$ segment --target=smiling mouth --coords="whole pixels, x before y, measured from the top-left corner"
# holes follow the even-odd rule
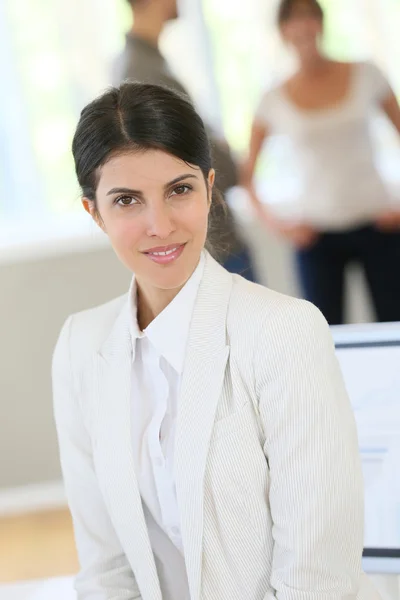
[[[149,254],[156,256],[163,256],[168,255],[179,249],[184,246],[185,246],[185,243],[180,243],[173,245],[171,244],[167,246],[154,247],[154,248],[144,251],[142,253],[151,255]]]
[[[176,260],[182,253],[186,245],[186,243],[182,244],[178,244],[162,247],[157,247],[144,252],[142,253],[154,262],[161,264],[167,264],[172,262]]]

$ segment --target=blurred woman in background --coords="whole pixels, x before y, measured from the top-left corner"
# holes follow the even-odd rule
[[[283,39],[296,51],[299,67],[292,77],[264,95],[256,113],[252,129],[249,156],[244,166],[242,183],[248,190],[258,214],[267,226],[274,229],[296,246],[296,260],[304,297],[319,307],[331,325],[343,322],[345,268],[352,260],[362,264],[366,275],[379,321],[400,321],[400,211],[390,207],[389,196],[374,164],[373,147],[369,129],[369,117],[374,108],[382,109],[400,133],[400,110],[395,96],[383,74],[371,63],[344,63],[330,60],[321,52],[320,43],[323,32],[323,11],[317,0],[282,0],[278,12],[278,23]],[[298,157],[304,183],[293,218],[289,221],[276,219],[258,198],[253,185],[254,170],[265,139],[272,133],[290,137]]]

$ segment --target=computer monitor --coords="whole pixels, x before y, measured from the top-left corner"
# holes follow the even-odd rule
[[[365,571],[371,573],[400,574],[400,323],[388,324],[360,325],[332,327],[336,350],[356,419],[365,485],[365,545],[363,562]]]

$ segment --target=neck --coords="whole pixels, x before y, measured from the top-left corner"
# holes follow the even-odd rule
[[[155,15],[151,15],[151,19],[145,12],[137,11],[135,13],[134,20],[131,32],[134,36],[144,40],[157,48],[159,40],[164,24],[163,20]]]
[[[138,285],[137,290],[137,317],[139,328],[143,331],[172,301],[183,287],[170,290],[150,290]]]
[[[325,70],[329,63],[329,60],[319,53],[315,53],[306,57],[300,57],[300,72],[302,75],[313,76],[318,75]]]

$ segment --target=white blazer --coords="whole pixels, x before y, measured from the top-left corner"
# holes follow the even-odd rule
[[[312,304],[281,295],[228,273],[208,255],[192,319],[182,383],[176,441],[176,484],[191,600],[354,600],[371,600],[379,597],[360,567],[363,542],[363,486],[355,424],[326,321]],[[136,416],[130,412],[131,347],[127,295],[107,304],[70,317],[62,329],[53,360],[54,404],[63,473],[72,515],[81,567],[76,583],[79,600],[163,600],[143,513],[131,450],[131,421]]]

